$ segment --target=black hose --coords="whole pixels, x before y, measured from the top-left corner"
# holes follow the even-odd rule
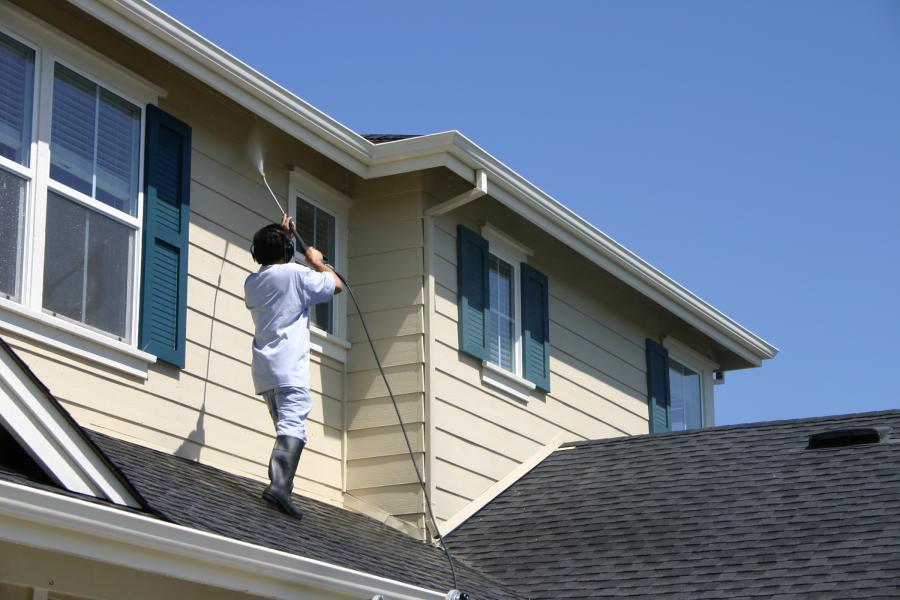
[[[439,529],[432,509],[430,497],[422,475],[416,462],[413,449],[394,395],[364,318],[363,314],[351,286],[344,277],[331,264],[326,264],[342,282],[353,302],[379,371],[383,379],[400,425],[409,455],[426,501],[426,506],[429,517],[440,544],[447,558],[450,569],[454,589],[458,589],[457,579],[450,551]],[[300,245],[301,251],[304,255],[307,247],[302,237],[297,232],[291,220],[291,232]]]

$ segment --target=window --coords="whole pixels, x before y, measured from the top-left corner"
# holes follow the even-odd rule
[[[26,201],[29,186],[34,178],[31,157],[35,60],[36,54],[34,50],[0,32],[0,296],[19,302],[21,297]]]
[[[42,300],[43,310],[127,342],[131,341],[131,323],[134,313],[135,240],[141,224],[134,218],[138,211],[138,182],[140,147],[141,109],[57,62],[54,66],[50,152],[50,189],[47,193]]]
[[[298,232],[306,242],[322,251],[339,272],[346,272],[347,264],[348,214],[353,201],[347,196],[300,169],[296,167],[290,174],[289,197],[289,212],[294,216]],[[310,312],[312,339],[312,347],[340,361],[346,360],[346,352],[350,347],[346,340],[346,315],[347,311],[346,294],[336,296],[329,302],[316,305]]]
[[[325,256],[327,260],[334,260],[335,253],[336,219],[333,215],[298,196],[297,198],[296,225],[298,232],[305,242],[319,249]],[[320,303],[312,308],[310,316],[311,322],[317,327],[329,333],[334,333],[334,310],[335,298],[326,303]]]
[[[489,314],[488,329],[490,362],[508,371],[515,373],[517,369],[515,360],[517,344],[515,307],[516,303],[514,267],[491,253],[489,265]]]
[[[12,6],[1,5],[0,10],[0,156],[0,326],[60,345],[109,365],[121,360],[129,373],[151,356],[137,350],[138,304],[143,210],[142,169],[145,105],[155,103],[161,91],[61,33],[50,30]]]
[[[483,383],[500,389],[522,400],[527,400],[535,388],[549,391],[549,335],[547,278],[526,263],[532,251],[487,223],[479,235],[460,224],[458,228],[458,263],[460,350],[482,360],[481,378]]]
[[[516,377],[511,382],[518,384],[526,394],[535,388],[530,383],[522,380],[521,339],[521,301],[520,266],[533,252],[487,223],[481,228],[482,237],[489,243],[487,311],[488,363]],[[496,375],[498,370],[488,368],[488,378],[485,383],[495,383],[491,374]]]
[[[699,428],[703,426],[702,387],[700,374],[696,372],[670,357],[669,361],[670,407],[671,431]]]
[[[720,367],[714,361],[672,337],[668,335],[661,344],[652,339],[647,339],[648,404],[651,432],[686,430],[714,426],[714,405],[713,372]]]

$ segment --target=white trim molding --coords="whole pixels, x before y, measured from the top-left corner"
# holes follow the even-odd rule
[[[21,363],[5,346],[0,346],[0,426],[5,427],[47,472],[67,490],[95,497],[108,499],[115,503],[140,508],[140,502],[119,479],[116,474],[91,445],[81,435],[77,425],[63,415],[44,389],[36,383],[31,374],[25,371]]]
[[[144,515],[0,480],[0,539],[50,551],[77,555],[88,559],[269,598],[297,598],[299,586],[327,592],[347,598],[370,598],[378,594],[393,600],[443,600],[446,592],[439,592],[324,562],[271,549],[148,517]]]
[[[14,334],[62,352],[141,380],[147,380],[149,371],[149,365],[157,362],[156,356],[76,324],[36,311],[21,306],[16,303],[0,298],[0,330]]]
[[[531,392],[537,388],[535,384],[517,375],[487,361],[482,361],[481,379],[482,383],[496,388],[524,402],[528,402],[531,398]]]
[[[349,342],[315,326],[311,324],[310,329],[310,346],[311,350],[320,354],[326,356],[342,363],[346,363],[348,353],[352,346]]]

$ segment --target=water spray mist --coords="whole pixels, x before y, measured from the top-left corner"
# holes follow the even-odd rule
[[[263,160],[260,157],[258,164],[258,170],[265,185],[271,195],[277,206],[282,215],[287,214],[277,197],[274,193],[267,180],[266,173],[265,173]]]

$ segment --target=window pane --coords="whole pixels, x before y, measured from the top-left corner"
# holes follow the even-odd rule
[[[306,243],[312,245],[324,253],[328,259],[333,260],[335,255],[336,221],[334,216],[304,200],[298,196],[296,223],[297,231]],[[334,333],[334,300],[316,305],[311,311],[310,318],[314,325],[330,333]]]
[[[13,299],[18,301],[20,296],[22,256],[24,243],[23,229],[24,223],[25,195],[27,187],[27,182],[20,178],[0,170],[0,296]]]
[[[513,267],[491,254],[490,259],[489,284],[489,318],[488,327],[490,362],[510,371],[515,371],[513,350],[515,321],[514,310]]]
[[[129,328],[129,317],[132,300],[133,230],[100,214],[50,192],[48,196],[47,229],[46,233],[43,305],[46,311],[69,318],[127,341]]]
[[[97,86],[84,78],[57,64],[55,71],[53,96],[51,147],[51,164],[50,175],[52,179],[69,186],[89,196],[93,196],[93,178],[96,119]]]
[[[315,246],[323,252],[328,258],[333,260],[335,255],[335,249],[334,245],[335,237],[335,217],[322,210],[317,209],[316,214],[316,239]]]
[[[702,403],[700,375],[674,360],[670,359],[671,422],[673,430],[681,430],[698,428],[702,427]]]
[[[138,190],[138,175],[140,128],[140,111],[134,106],[118,98],[105,90],[100,90],[98,129],[96,198],[101,201],[120,210],[134,215]]]
[[[33,50],[0,33],[0,155],[26,166],[30,165],[30,156],[34,73],[34,65],[35,55]]]
[[[88,220],[89,231],[88,240],[88,264],[85,297],[85,322],[89,325],[123,338],[127,338],[128,322],[128,315],[131,305],[131,267],[134,262],[132,242],[134,230],[90,210]]]
[[[56,65],[54,80],[51,144],[51,178],[131,215],[137,215],[138,178],[140,133],[140,109],[61,65]]]
[[[316,207],[303,200],[298,198],[296,220],[295,218],[297,231],[301,238],[308,244],[316,246],[315,239],[316,211]]]

